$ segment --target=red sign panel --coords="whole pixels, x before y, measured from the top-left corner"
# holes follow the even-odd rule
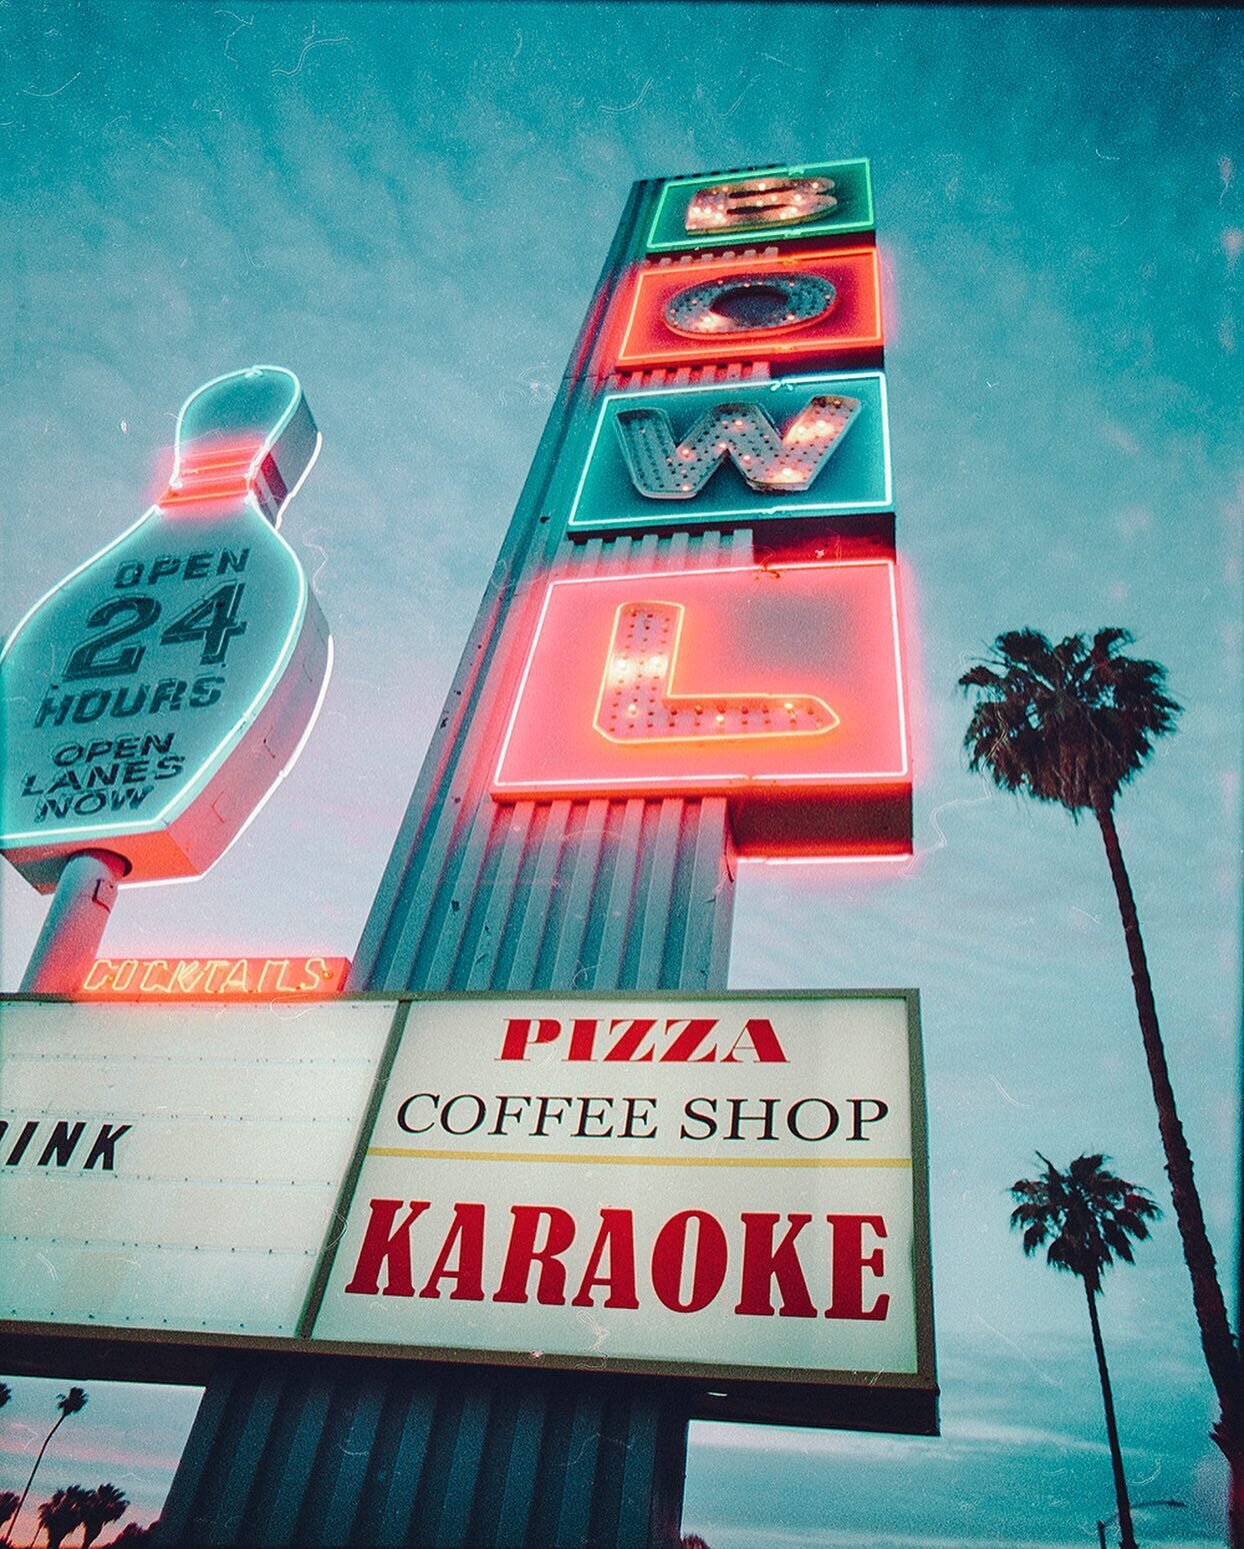
[[[797,252],[789,255],[659,264],[638,272],[632,287],[617,360],[619,366],[659,365],[692,360],[735,360],[752,355],[786,358],[880,349],[883,342],[878,252],[872,247]]]
[[[548,587],[493,780],[495,799],[662,795],[729,795],[740,853],[754,855],[906,854],[910,852],[910,786],[894,562],[873,559],[560,580]]]

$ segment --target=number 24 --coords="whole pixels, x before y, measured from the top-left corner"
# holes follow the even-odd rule
[[[146,651],[145,644],[120,645],[154,625],[162,612],[158,601],[148,596],[113,597],[93,610],[87,619],[87,627],[103,631],[79,645],[70,656],[64,675],[69,680],[127,675],[136,671]],[[204,643],[199,665],[223,664],[230,640],[246,631],[247,624],[236,619],[245,583],[227,583],[195,603],[167,625],[160,637],[161,644]],[[111,656],[109,649],[120,646]]]

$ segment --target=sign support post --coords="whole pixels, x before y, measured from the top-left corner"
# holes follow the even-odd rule
[[[354,960],[352,990],[724,990],[738,855],[910,854],[910,804],[884,386],[879,367],[881,331],[869,246],[873,215],[867,163],[856,161],[766,175],[734,174],[635,185],[429,749]],[[163,1543],[421,1544],[450,1549],[671,1549],[678,1542],[688,1421],[711,1400],[676,1379],[340,1353],[330,1349],[286,1354],[234,1351],[219,1357],[161,1521]],[[544,648],[558,584],[592,607],[593,668],[561,705],[548,691],[567,655]],[[783,656],[800,627],[781,611],[797,570],[832,627],[805,632],[799,659]],[[749,594],[735,621],[705,629],[700,588],[723,618],[726,574]],[[535,763],[546,747],[592,753],[560,781]],[[526,694],[540,693],[535,742],[509,739]],[[679,282],[641,318],[640,274]],[[842,600],[867,568],[871,578],[854,614]],[[731,247],[684,260],[681,249]],[[747,757],[721,758],[730,739]]]
[[[81,985],[92,964],[117,895],[117,885],[128,869],[126,862],[114,853],[91,849],[73,854],[65,864],[20,986],[23,993],[73,994]]]

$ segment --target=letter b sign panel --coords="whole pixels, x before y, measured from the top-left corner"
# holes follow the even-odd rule
[[[547,589],[496,771],[492,793],[498,801],[528,798],[727,795],[739,853],[761,856],[899,854],[910,852],[910,773],[904,712],[894,563],[878,559],[558,580]]]

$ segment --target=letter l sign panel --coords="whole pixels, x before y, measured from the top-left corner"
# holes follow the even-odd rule
[[[893,561],[872,559],[554,581],[547,589],[493,781],[493,799],[677,795],[729,795],[740,853],[756,855],[902,854],[910,851],[910,785]]]

